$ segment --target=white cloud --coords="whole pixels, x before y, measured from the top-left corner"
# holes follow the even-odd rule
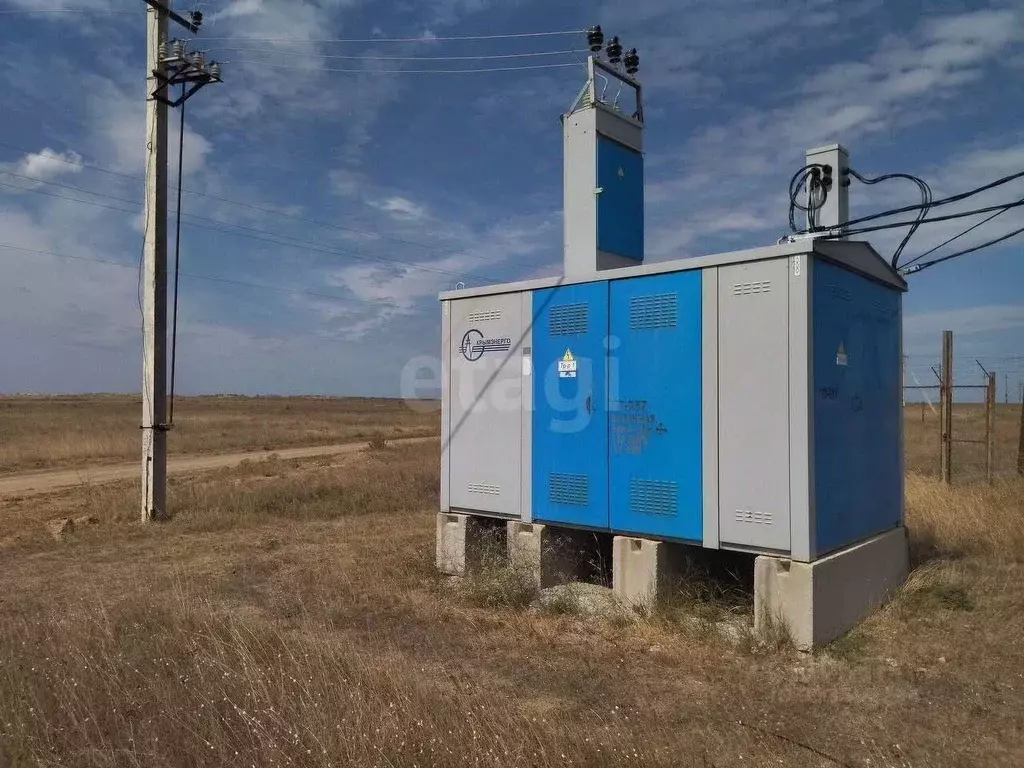
[[[350,168],[338,168],[329,172],[328,178],[332,191],[345,198],[352,199],[358,197],[369,184],[368,180],[365,174]]]
[[[397,219],[407,221],[419,221],[428,217],[428,212],[425,207],[402,196],[394,196],[370,203],[375,207],[387,213]]]
[[[39,12],[41,16],[55,20],[66,20],[66,14],[56,13],[44,13],[49,10],[111,10],[114,6],[113,0],[61,0],[9,0],[10,4],[17,8],[32,11]]]
[[[57,152],[47,147],[38,152],[29,154],[22,158],[15,166],[15,172],[45,181],[51,181],[63,175],[69,175],[81,172],[82,156],[73,151]]]
[[[906,36],[880,38],[868,54],[816,70],[794,90],[769,109],[739,108],[686,141],[676,157],[663,160],[647,190],[651,254],[670,254],[722,233],[721,210],[746,211],[752,223],[763,220],[766,240],[771,241],[785,229],[786,200],[783,190],[788,164],[795,167],[807,148],[837,141],[854,147],[854,167],[865,168],[856,151],[856,143],[927,120],[951,119],[943,112],[955,97],[962,96],[983,77],[987,67],[994,66],[1024,42],[1024,10],[1008,9],[952,14],[922,22]],[[1017,149],[996,148],[987,156],[975,156],[972,171],[989,170],[988,178],[1005,173],[1017,157]],[[788,17],[778,10],[741,20],[742,28],[764,32]],[[913,192],[894,184],[885,189],[872,187],[871,202],[878,205],[890,194],[907,203],[914,203]],[[662,28],[671,29],[675,19],[690,11],[659,0],[649,5],[662,9]],[[710,25],[708,41],[694,45],[732,45],[732,33]],[[953,185],[956,191],[971,183],[963,176]],[[673,60],[690,61],[691,53],[681,52]],[[882,234],[877,240],[887,244],[894,238]],[[929,235],[947,231],[937,226],[929,230]],[[850,196],[855,205],[861,194],[859,190]],[[757,232],[756,225],[744,231]]]
[[[503,221],[479,230],[472,230],[456,222],[445,222],[442,227],[454,243],[450,252],[440,258],[423,258],[404,264],[389,265],[361,263],[330,271],[325,278],[329,286],[347,291],[351,297],[370,303],[371,309],[318,300],[309,303],[321,314],[326,328],[344,338],[359,340],[397,318],[418,314],[426,304],[435,302],[438,293],[454,286],[457,281],[473,282],[499,282],[491,276],[480,278],[481,271],[497,271],[504,265],[531,265],[527,258],[549,249],[551,242],[560,232],[560,221],[554,217],[535,215]],[[538,269],[537,273],[551,273],[546,269]]]

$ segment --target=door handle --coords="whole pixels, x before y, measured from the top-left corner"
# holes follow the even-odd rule
[[[592,406],[592,396],[588,395],[585,402],[585,406],[588,414],[592,414],[593,411]]]

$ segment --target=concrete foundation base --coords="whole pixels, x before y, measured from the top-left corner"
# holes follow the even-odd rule
[[[823,645],[845,633],[874,609],[885,602],[905,581],[908,571],[908,544],[905,528],[898,528],[810,563],[804,563],[778,557],[758,556],[755,561],[755,632],[765,634],[780,626],[785,627],[797,648],[807,650]]]
[[[436,568],[444,574],[461,576],[478,564],[485,553],[485,537],[493,530],[493,526],[488,526],[482,518],[454,513],[438,513],[436,520]]]
[[[584,541],[586,534],[568,529],[557,529],[543,524],[508,521],[507,526],[507,544],[510,561],[516,566],[532,572],[540,589],[571,582],[579,578],[585,569],[579,555],[585,548]]]
[[[625,536],[614,536],[613,541],[612,566],[613,593],[624,603],[649,609],[670,590],[681,570],[682,555],[680,546],[664,542]]]

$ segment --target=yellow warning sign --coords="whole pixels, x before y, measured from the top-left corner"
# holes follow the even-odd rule
[[[567,349],[564,355],[558,362],[558,372],[560,378],[575,378],[577,373],[577,362],[570,349]]]

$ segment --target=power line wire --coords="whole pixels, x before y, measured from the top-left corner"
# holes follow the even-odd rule
[[[184,83],[181,88],[181,95],[178,156],[177,183],[175,251],[173,291],[173,318],[171,344],[170,383],[168,424],[173,426],[176,365],[176,353],[178,322],[179,294],[180,260],[182,207],[182,192],[185,120],[186,109],[185,100],[185,88]]]
[[[985,224],[1009,210],[1009,208],[1002,208],[979,222],[966,229],[910,260],[902,266],[908,267],[918,262],[925,257]]]
[[[140,182],[144,182],[144,177],[120,172],[100,166],[89,164],[80,160],[73,160],[57,154],[44,156],[48,159],[53,160],[70,165],[84,168],[96,171],[126,179]],[[20,152],[24,152],[30,154],[38,154],[38,153],[25,147],[11,144],[6,142],[0,141],[0,146]]]
[[[398,38],[375,37],[369,38],[324,38],[320,39],[277,37],[249,37],[245,36],[219,37],[202,36],[204,41],[235,41],[250,42],[320,44],[347,43],[424,43],[499,40],[581,35],[586,30],[574,29],[570,30],[478,35],[425,36]]]
[[[358,260],[375,262],[456,277],[465,277],[465,272],[446,269],[347,249],[326,247],[321,244],[287,235],[196,214],[182,213],[188,226],[211,230],[264,242],[334,255],[350,256]],[[138,211],[124,209],[90,200],[83,200],[39,189],[17,186],[0,181],[1,186],[125,213],[133,214]],[[47,181],[0,170],[3,173],[30,180],[137,206],[136,202],[52,181]],[[479,276],[497,282],[501,279],[491,276]],[[243,232],[231,231],[235,229],[244,230]],[[209,222],[204,224],[195,222]]]
[[[377,307],[381,306],[381,302],[322,293],[301,289],[292,289],[271,285],[238,280],[222,277],[182,271],[181,276],[189,278],[289,294],[301,295],[337,301]],[[0,243],[0,248],[36,254],[53,256],[58,258],[95,263],[133,270],[137,270],[137,265],[123,262],[83,256],[72,255],[51,251],[24,247],[6,243]]]
[[[364,230],[290,213],[267,207],[244,202],[209,193],[183,188],[185,194],[213,200],[238,207],[299,222],[373,238],[439,252],[450,253],[457,250],[452,247],[403,238],[371,230]],[[140,183],[144,182],[144,177],[128,174],[78,160],[74,160],[54,154],[45,157],[76,167],[80,167]],[[30,149],[0,141],[0,145],[19,152],[32,153]],[[523,261],[525,265],[542,267],[548,264],[534,261]],[[467,258],[488,262],[488,258],[464,253]],[[44,180],[32,177],[22,177],[28,180],[40,183],[48,183]],[[89,194],[101,194],[83,190],[77,190]],[[11,171],[2,172],[14,175]]]
[[[305,51],[285,51],[273,48],[227,47],[218,47],[217,51],[229,51],[258,54],[269,54],[331,60],[392,61],[456,61],[499,60],[547,57],[570,55],[577,53],[577,49],[501,54],[488,54],[453,56],[393,56],[350,54],[322,54]]]
[[[354,74],[380,75],[393,74],[420,75],[456,75],[555,69],[572,67],[577,68],[583,66],[578,62],[556,63],[548,64],[458,69],[364,69],[342,68],[317,68],[242,59],[233,59],[231,64],[248,64],[261,68]]]
[[[1024,198],[1011,203],[990,206],[958,213],[941,216],[935,216],[922,220],[921,225],[935,223],[963,218],[999,210],[1015,209],[1024,205]],[[917,219],[870,226],[828,234],[820,235],[821,239],[833,239],[914,225]]]
[[[928,207],[933,208],[945,205],[965,199],[1005,184],[1020,178],[1024,178],[1024,171],[1008,175],[980,187],[975,188],[966,192],[932,201]],[[898,214],[920,210],[925,205],[919,204],[889,210],[846,221],[845,226],[850,226]]]
[[[127,12],[127,9],[106,9],[84,8],[75,9],[69,8],[35,9],[27,9],[0,9],[0,15],[25,15],[48,14],[60,14],[64,13],[83,14],[95,13],[98,14],[117,14]]]
[[[919,228],[923,220],[927,215],[932,203],[932,193],[929,185],[919,177],[904,173],[892,173],[871,177],[864,176],[851,167],[847,170],[851,176],[866,185],[874,185],[888,180],[901,179],[912,181],[919,189],[921,196],[921,203],[917,219],[910,227],[891,258],[890,264],[894,269],[898,269],[900,257],[909,241]]]
[[[973,247],[966,249],[929,261],[917,264],[909,268],[906,274],[912,274],[923,270],[940,263],[972,253],[999,243],[1011,238],[1024,232],[1024,226],[1004,235]]]
[[[44,190],[25,187],[12,184],[6,182],[0,181],[0,186],[31,193],[38,194],[79,203],[91,205],[102,208],[123,213],[134,214],[139,212],[136,210],[129,210],[107,205],[94,201],[77,199]]]

